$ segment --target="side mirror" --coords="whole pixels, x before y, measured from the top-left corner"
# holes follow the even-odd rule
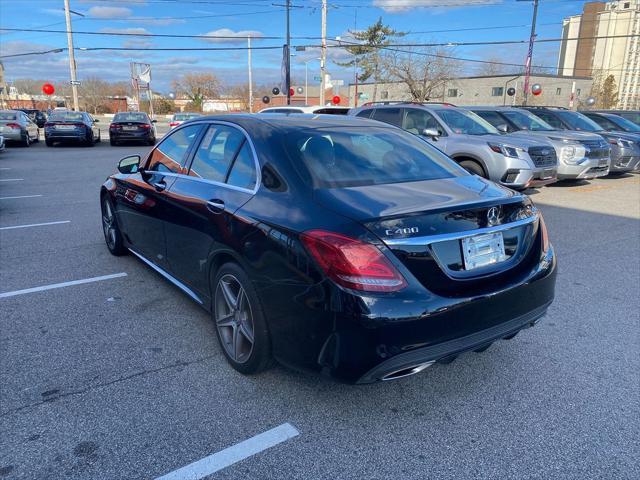
[[[95,119],[94,117],[94,123],[98,123],[99,121],[99,119]]]
[[[507,124],[501,124],[496,127],[496,129],[499,131],[503,133],[508,133],[509,129]]]
[[[425,136],[435,138],[441,136],[441,132],[434,128],[426,128],[428,129],[424,129],[422,134]]]
[[[139,155],[131,155],[133,156],[128,156],[121,159],[118,164],[117,168],[120,173],[125,174],[131,174],[136,173],[141,170],[139,167],[139,165],[141,158]]]
[[[158,120],[155,119],[151,120],[151,123],[155,123],[154,124],[158,122],[156,121]]]

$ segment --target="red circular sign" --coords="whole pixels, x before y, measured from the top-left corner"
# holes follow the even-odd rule
[[[42,90],[44,94],[48,95],[52,95],[55,91],[55,90],[54,86],[49,83],[44,83],[42,87]]]
[[[335,105],[339,104],[341,100],[340,96],[336,95],[337,96],[333,96],[332,101],[333,104]]]
[[[290,88],[289,92],[290,96],[294,96],[295,90],[294,92],[294,88]]]
[[[537,96],[541,94],[542,93],[542,89],[541,85],[536,83],[531,87],[531,91],[534,96]]]

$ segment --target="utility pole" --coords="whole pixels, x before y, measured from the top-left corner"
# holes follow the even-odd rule
[[[326,33],[327,11],[327,0],[322,0],[321,31],[321,54],[320,67],[321,73],[320,96],[320,105],[324,105],[325,103],[326,74],[326,51],[327,47],[326,40]]]
[[[290,92],[291,88],[290,73],[290,14],[291,3],[290,0],[286,0],[286,42],[287,46],[286,51],[286,56],[285,63],[286,61],[285,84],[287,100],[287,105],[290,105],[291,101],[291,97]]]
[[[249,36],[247,37],[248,55],[248,71],[249,93],[249,112],[253,114],[253,95],[252,74],[252,70],[251,37]]]
[[[69,0],[64,0],[67,35],[69,64],[70,70],[70,76],[73,100],[74,110],[79,111],[79,105],[77,85],[76,64],[75,59],[73,42]]]
[[[536,34],[536,25],[537,15],[539,0],[533,0],[533,15],[529,45],[528,53],[525,65],[524,93],[523,101],[523,105],[527,105],[532,64],[533,51]],[[528,0],[517,0],[520,1],[530,1]]]

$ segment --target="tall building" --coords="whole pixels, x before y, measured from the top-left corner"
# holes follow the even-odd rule
[[[585,2],[582,14],[564,18],[563,23],[562,41],[558,61],[558,74],[562,76],[593,76],[595,84],[602,83],[610,74],[614,77],[618,91],[618,107],[628,109],[640,109],[640,0],[617,0],[606,2]]]

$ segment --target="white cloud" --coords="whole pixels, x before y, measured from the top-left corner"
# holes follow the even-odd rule
[[[234,31],[227,28],[223,28],[204,34],[202,40],[212,43],[239,43],[245,41],[247,37],[251,36],[253,38],[259,38],[264,36],[263,32],[251,30]],[[224,38],[205,38],[207,37],[226,37]]]
[[[142,27],[132,27],[128,28],[105,28],[100,31],[106,33],[114,33],[135,34],[142,34],[144,35],[152,33],[146,29]]]
[[[132,13],[131,9],[123,7],[101,6],[95,6],[90,8],[88,12],[89,16],[96,18],[105,19],[112,19],[125,18],[130,17]]]
[[[467,7],[477,5],[497,4],[502,3],[503,0],[374,0],[372,4],[388,12],[406,12],[406,11],[418,8],[439,8],[462,7]]]

